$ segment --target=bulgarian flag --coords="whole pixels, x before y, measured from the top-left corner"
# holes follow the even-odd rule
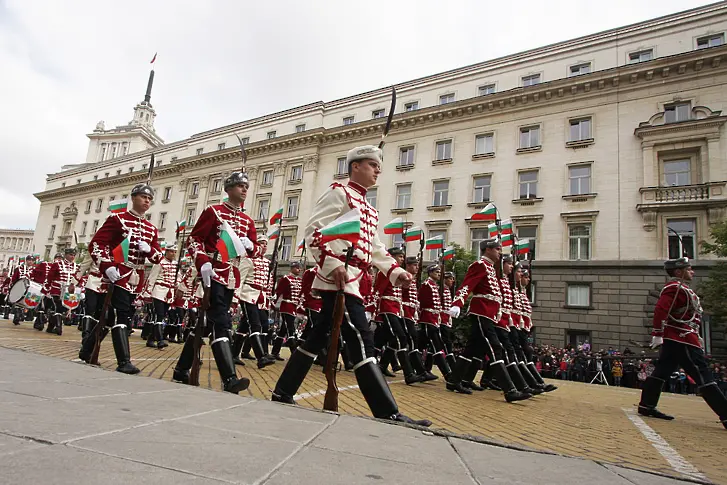
[[[119,213],[123,212],[127,210],[128,203],[128,199],[122,199],[118,200],[115,200],[109,203],[109,211],[112,213]]]
[[[513,224],[511,219],[506,219],[501,222],[500,229],[502,234],[505,235],[512,235],[513,233]]]
[[[186,219],[184,219],[178,222],[178,224],[177,233],[184,232],[186,229]]]
[[[270,220],[270,225],[274,225],[279,223],[282,219],[283,213],[283,208],[281,207],[280,209],[273,214]]]
[[[425,243],[425,249],[429,250],[442,249],[444,248],[444,239],[442,235],[427,239]]]
[[[403,234],[404,230],[404,222],[402,218],[396,218],[384,226],[384,234]]]
[[[305,239],[302,239],[298,244],[296,250],[298,251],[304,249],[305,245]]]
[[[478,221],[494,221],[497,219],[496,208],[493,203],[489,203],[488,205],[481,210],[473,215],[471,219]]]
[[[524,254],[528,254],[530,250],[530,240],[528,239],[522,239],[517,241],[516,247],[516,253],[517,255]]]
[[[129,258],[130,232],[125,239],[117,246],[112,250],[112,255],[114,263],[124,263],[128,262]]]
[[[319,244],[324,244],[331,241],[338,240],[345,240],[352,244],[356,244],[360,238],[361,224],[361,214],[359,209],[354,209],[341,216],[316,232],[320,234],[320,240]]]
[[[219,238],[216,245],[216,248],[219,252],[222,262],[226,262],[246,253],[245,249],[239,237],[229,224],[228,222],[224,221],[221,229]]]
[[[442,256],[444,261],[446,261],[454,258],[455,254],[455,250],[452,246],[448,246],[444,251]]]
[[[496,224],[492,223],[488,225],[488,232],[489,238],[494,238],[498,236],[498,228]]]
[[[408,229],[405,233],[405,242],[417,241],[421,239],[423,235],[423,230],[419,226],[415,226]]]
[[[511,234],[502,234],[500,241],[502,246],[505,247],[512,246],[513,244],[513,235]]]
[[[280,229],[277,227],[272,227],[267,234],[268,239],[271,241],[277,239],[280,235]]]

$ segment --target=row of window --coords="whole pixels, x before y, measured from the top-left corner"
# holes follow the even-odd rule
[[[7,250],[24,251],[28,250],[32,243],[32,238],[26,238],[8,237],[6,238],[0,238],[0,250]]]

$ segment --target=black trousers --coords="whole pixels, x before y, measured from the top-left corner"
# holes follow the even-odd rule
[[[262,332],[262,324],[261,313],[257,305],[246,302],[242,302],[242,317],[238,326],[238,333],[246,333],[249,334]],[[240,332],[240,325],[242,325],[244,331]],[[266,317],[266,329],[268,324],[268,320]]]
[[[380,326],[381,328],[382,336],[385,340],[385,342],[393,351],[408,350],[408,340],[403,321],[399,316],[388,313],[380,313],[381,321]]]
[[[107,326],[124,325],[128,328],[135,310],[133,305],[136,295],[120,287],[114,287],[110,305],[113,311],[111,312],[107,321]]]
[[[234,294],[234,289],[230,289],[216,281],[212,281],[209,291],[209,307],[206,314],[208,328],[207,333],[212,332],[213,337],[218,337],[227,336],[232,328],[232,321],[229,310]]]
[[[403,320],[404,328],[406,332],[408,341],[408,347],[410,350],[419,349],[419,332],[417,324],[414,320],[405,318]]]
[[[452,327],[445,325],[440,325],[439,330],[446,354],[453,355],[452,334]]]
[[[442,340],[440,331],[440,327],[425,323],[421,323],[423,329],[429,344],[434,351],[434,353],[441,353],[445,355],[447,353]]]
[[[47,316],[49,317],[58,311],[56,308],[56,302],[53,297],[43,296],[43,309]],[[36,311],[40,311],[39,310],[36,306]]]
[[[533,350],[531,345],[529,341],[529,332],[522,330],[518,330],[518,334],[519,338],[520,346],[526,359],[526,362],[533,362]]]
[[[471,315],[471,328],[469,338],[463,355],[468,358],[476,357],[480,359],[486,354],[492,363],[505,360],[505,351],[495,331],[495,325],[493,321],[485,317],[475,315]]]
[[[169,304],[165,301],[159,300],[155,298],[152,301],[154,307],[154,311],[156,318],[156,322],[159,323],[163,321],[169,310]]]
[[[374,347],[373,332],[366,318],[364,306],[361,300],[351,295],[345,295],[345,307],[341,330],[341,335],[347,348],[351,362],[354,366],[374,355]],[[322,303],[322,309],[320,313],[319,320],[311,329],[310,334],[301,347],[310,354],[317,355],[322,348],[328,343],[328,336],[332,328],[333,314],[336,296],[336,292],[326,291],[321,291]]]
[[[313,327],[318,323],[319,317],[319,312],[313,311],[309,309],[306,309],[307,323],[306,321],[305,327],[301,335],[301,340],[306,340],[309,336],[311,332]]]
[[[513,363],[517,363],[518,361],[512,341],[511,332],[501,327],[495,326],[495,332],[501,344],[504,349],[506,360],[506,364]]]
[[[664,340],[655,369],[651,375],[664,381],[668,381],[672,373],[679,368],[683,368],[686,373],[694,380],[697,386],[703,386],[714,381],[709,365],[703,350],[693,346],[669,340]]]
[[[90,289],[86,289],[84,298],[85,314],[99,321],[103,307],[103,305],[106,295],[105,293],[99,293],[95,291]]]
[[[280,314],[281,319],[277,333],[277,337],[282,339],[294,337],[296,331],[294,321],[295,323],[295,316],[285,313]],[[268,317],[265,318],[265,323],[268,324]],[[262,324],[262,318],[261,320],[261,326]]]

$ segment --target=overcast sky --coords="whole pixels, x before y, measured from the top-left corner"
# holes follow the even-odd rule
[[[185,138],[194,133],[319,100],[331,100],[477,62],[711,3],[698,0],[566,0],[499,2],[476,0],[368,0],[364,3],[345,0],[314,1],[272,0],[262,1],[112,0],[0,0],[0,194],[0,228],[34,228],[39,204],[32,194],[44,188],[46,174],[58,171],[63,164],[84,162],[89,134],[100,119],[109,127],[125,124],[132,118],[133,106],[143,99],[151,57],[158,52],[152,102],[157,112],[156,131],[167,142]]]

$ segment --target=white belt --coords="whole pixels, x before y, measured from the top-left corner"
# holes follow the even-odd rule
[[[437,310],[425,308],[421,310],[424,311],[437,314],[441,313],[444,310]]]
[[[472,298],[483,298],[487,299],[501,303],[503,298],[488,294],[476,294],[472,296],[474,297]]]
[[[394,301],[401,303],[401,299],[395,297],[389,296],[382,296],[381,299],[389,300]]]

